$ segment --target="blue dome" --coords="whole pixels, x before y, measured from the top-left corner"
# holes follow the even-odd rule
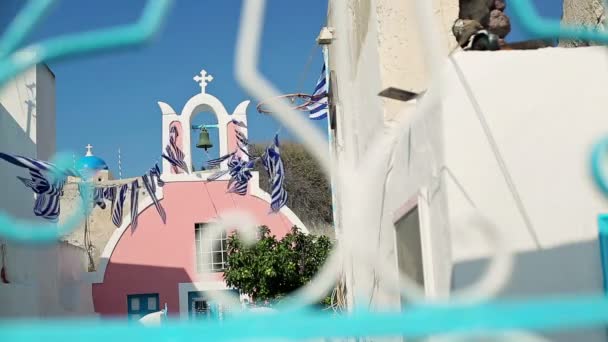
[[[87,144],[87,152],[85,156],[80,158],[76,163],[76,169],[81,173],[89,175],[95,174],[99,171],[104,170],[108,170],[108,167],[104,160],[98,157],[93,155],[91,150],[92,146]]]
[[[108,167],[104,160],[96,156],[84,156],[77,161],[76,166],[77,170],[91,170],[93,171],[108,170]]]

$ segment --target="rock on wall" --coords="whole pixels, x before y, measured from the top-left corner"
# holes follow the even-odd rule
[[[593,28],[604,28],[606,23],[606,18],[605,9],[603,4],[603,0],[563,0],[563,7],[562,24],[575,24],[589,26]],[[574,47],[595,45],[599,45],[592,42],[586,42],[578,40],[560,40],[559,45],[561,47]]]

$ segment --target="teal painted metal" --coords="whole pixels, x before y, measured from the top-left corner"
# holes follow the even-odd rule
[[[59,238],[75,229],[84,218],[84,207],[81,205],[75,210],[73,215],[67,219],[65,223],[34,223],[16,219],[0,211],[0,237],[9,241],[32,243],[55,243]],[[66,153],[60,153],[55,159],[55,164],[58,170],[55,172],[60,173],[70,167],[72,163],[72,157]],[[91,194],[91,190],[87,187],[83,188],[83,197],[88,198]]]
[[[204,124],[200,125],[193,125],[192,124],[191,129],[196,130],[194,129],[211,128],[219,128],[219,125],[217,124]]]
[[[172,0],[149,0],[140,18],[135,24],[58,37],[34,44],[10,54],[32,29],[49,7],[53,1],[41,0],[30,0],[7,29],[0,41],[0,46],[3,50],[0,54],[0,85],[19,73],[38,63],[44,62],[96,52],[138,45],[150,39],[158,30],[169,9]],[[0,237],[9,241],[33,243],[54,243],[59,238],[75,229],[85,216],[85,208],[81,205],[67,221],[59,224],[53,223],[35,223],[18,220],[0,211]],[[56,155],[55,162],[60,170],[65,170],[72,164],[71,153],[64,153]],[[90,189],[85,189],[83,195],[86,199],[90,194]]]
[[[0,321],[0,340],[27,342],[31,341],[60,342],[71,341],[104,342],[116,340],[133,340],[150,342],[183,341],[200,341],[202,337],[209,341],[226,341],[282,338],[300,340],[305,339],[368,336],[382,337],[401,336],[416,338],[436,334],[474,332],[502,333],[517,330],[544,331],[581,329],[600,326],[608,322],[608,298],[604,296],[574,297],[538,300],[498,302],[466,305],[431,305],[414,306],[402,313],[374,313],[356,310],[352,315],[333,315],[314,311],[286,312],[260,315],[244,314],[223,321],[209,320],[188,323],[169,320],[160,329],[135,325],[122,321],[104,321],[102,325],[98,320],[30,321]]]
[[[598,28],[579,25],[562,25],[559,20],[551,20],[545,19],[539,16],[536,11],[530,0],[509,0],[508,5],[511,10],[512,18],[517,21],[524,31],[538,38],[555,38],[574,39],[586,41],[592,41],[606,44],[608,41],[608,32],[599,30]]]
[[[142,14],[138,21],[134,24],[69,35],[62,36],[31,45],[15,52],[8,58],[0,59],[0,85],[15,75],[38,63],[78,56],[83,54],[134,46],[141,44],[149,40],[158,30],[163,19],[167,13],[172,0],[149,0],[146,5]],[[15,28],[16,32],[29,31],[23,29]],[[8,39],[9,43],[17,39]],[[29,17],[29,13],[22,14]],[[31,15],[32,19],[37,16]]]
[[[607,198],[608,196],[608,181],[605,176],[604,168],[608,155],[608,138],[604,138],[597,143],[596,143],[592,150],[591,157],[591,166],[590,164],[592,178],[599,189]]]
[[[18,14],[8,27],[0,40],[0,58],[12,53],[22,42],[33,29],[43,16],[51,7],[55,0],[40,0],[36,1],[30,0]]]
[[[208,340],[217,341],[283,338],[303,339],[325,337],[392,336],[421,337],[439,333],[483,331],[495,333],[516,330],[550,331],[604,326],[608,321],[608,296],[579,296],[570,298],[561,296],[557,298],[502,302],[496,301],[466,305],[447,302],[442,305],[415,305],[401,313],[374,313],[356,309],[352,315],[334,316],[317,312],[284,312],[274,315],[244,315],[220,322],[208,321],[193,323],[171,322],[159,329],[149,328],[122,321],[74,320],[38,320],[0,321],[0,341],[49,341],[85,340],[89,342],[115,340],[176,341],[199,341],[203,337]],[[139,44],[149,39],[157,30],[168,9],[170,0],[151,0],[147,4],[142,16],[136,24],[56,38],[10,53],[27,34],[45,10],[47,3],[33,1],[28,4],[21,20],[16,20],[0,42],[6,57],[0,59],[0,84],[36,63]],[[519,20],[525,30],[538,36],[570,38],[608,42],[608,36],[596,30],[582,27],[560,27],[559,23],[540,19],[527,0],[509,0],[514,19]],[[83,207],[66,223],[58,225],[20,222],[5,214],[0,214],[0,236],[8,240],[31,243],[54,242],[60,236],[70,231],[82,219]],[[601,191],[608,196],[608,185],[603,176],[600,162],[608,145],[604,140],[592,153],[592,174]],[[62,154],[56,158],[57,167],[66,168],[70,165],[70,154]]]
[[[604,292],[608,295],[608,214],[601,214],[598,216],[599,238],[600,250],[601,260],[603,279]]]

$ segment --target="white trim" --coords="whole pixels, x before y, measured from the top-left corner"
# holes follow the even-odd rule
[[[96,283],[103,283],[106,269],[112,254],[123,234],[131,224],[131,216],[130,211],[126,210],[123,213],[123,218],[120,228],[115,229],[109,240],[106,244],[100,258],[99,265],[95,272],[84,273],[83,278],[84,282],[93,284]],[[153,205],[152,197],[148,195],[139,202],[138,211],[138,215],[148,208]],[[156,197],[160,202],[164,198],[163,189],[160,187],[156,187]]]
[[[205,282],[183,283],[178,283],[179,305],[180,319],[185,320],[189,320],[188,307],[188,293],[195,291],[209,291],[226,290],[231,289],[222,281],[203,281]]]
[[[121,226],[115,230],[105,246],[100,258],[99,265],[96,271],[83,274],[83,280],[88,283],[103,283],[106,269],[112,254],[120,239],[131,223],[131,219],[130,212],[125,210]],[[188,175],[164,174],[163,179],[166,183],[173,182],[190,182],[205,181],[213,172],[199,172]],[[253,171],[249,186],[249,195],[261,199],[270,204],[271,200],[270,195],[259,187],[259,172]],[[293,211],[285,206],[280,211],[291,223],[299,227],[303,233],[310,233],[307,228]],[[154,204],[150,196],[147,196],[140,201],[138,211],[138,215]],[[162,187],[157,187],[156,195],[159,201],[163,200],[164,196]],[[218,180],[227,181],[230,177],[226,175]]]
[[[428,194],[428,189],[423,186],[417,196],[418,200],[418,210],[420,229],[420,235],[421,251],[423,268],[425,295],[430,298],[437,298],[437,286],[434,272],[433,251],[432,245],[431,222],[429,203],[427,202],[425,194]]]
[[[435,298],[437,294],[436,291],[436,282],[433,270],[433,262],[431,237],[430,228],[430,210],[425,195],[428,189],[422,186],[416,193],[408,198],[408,200],[393,213],[393,224],[394,224],[414,209],[417,208],[418,212],[420,241],[421,249],[421,257],[424,285],[424,294],[430,298]],[[393,231],[394,236],[395,260],[395,265],[398,271],[397,231],[395,225]]]
[[[232,115],[228,114],[224,106],[221,101],[212,95],[205,93],[199,93],[189,99],[179,115],[175,111],[171,106],[163,102],[157,102],[162,114],[162,149],[169,144],[169,130],[171,122],[176,121],[180,121],[182,128],[182,149],[184,153],[184,160],[187,164],[188,170],[192,170],[191,126],[192,117],[199,114],[200,110],[210,110],[216,117],[218,126],[219,146],[219,155],[222,156],[228,154],[228,125],[231,121],[233,116],[247,124],[246,115],[246,111],[250,101],[248,100],[242,102],[236,107],[235,111]],[[189,175],[185,173],[177,174],[171,174],[171,166],[168,161],[163,158],[162,163],[162,173],[163,179],[168,178],[174,179],[182,177],[188,178]],[[225,170],[227,167],[227,160],[220,165],[220,169]],[[170,175],[174,177],[166,177]]]
[[[271,203],[271,196],[266,192],[259,187],[259,172],[252,172],[252,177],[250,181],[250,185],[249,194],[254,197],[256,197],[265,201],[269,204]],[[290,222],[300,228],[302,232],[308,234],[309,231],[299,218],[291,209],[286,206],[284,206],[280,211]]]

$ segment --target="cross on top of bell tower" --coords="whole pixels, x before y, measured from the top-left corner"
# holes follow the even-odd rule
[[[193,76],[193,80],[197,82],[201,88],[201,93],[205,94],[206,90],[206,87],[209,82],[213,81],[213,76],[209,75],[204,69],[200,71],[199,75]]]

